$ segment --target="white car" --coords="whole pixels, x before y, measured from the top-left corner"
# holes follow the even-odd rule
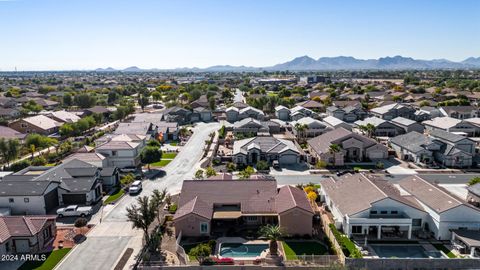
[[[59,217],[70,216],[77,216],[84,217],[89,215],[92,214],[92,207],[84,206],[86,207],[80,207],[77,205],[70,205],[64,208],[61,208],[57,210],[57,213]]]
[[[141,181],[137,180],[138,181],[134,181],[129,188],[129,194],[136,194],[140,193],[142,189],[142,185]]]

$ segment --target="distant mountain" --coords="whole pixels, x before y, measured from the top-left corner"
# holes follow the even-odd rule
[[[272,71],[286,71],[284,70],[297,71],[332,70],[410,70],[417,69],[421,70],[446,69],[480,69],[480,57],[475,58],[473,57],[468,58],[461,62],[455,62],[444,59],[422,60],[397,55],[393,57],[384,57],[377,59],[359,59],[349,56],[327,57],[322,57],[316,60],[308,56],[297,57],[290,61],[267,67],[254,67],[242,66],[218,65],[205,68],[195,68],[155,69],[144,69],[134,66],[126,68],[122,70],[117,70],[110,67],[105,69],[101,68],[94,70],[98,72],[112,72],[116,71],[129,72],[164,71],[185,72],[258,72],[263,70]]]
[[[470,57],[461,62],[462,63],[464,64],[471,65],[475,66],[480,67],[480,57],[474,58],[476,57]]]

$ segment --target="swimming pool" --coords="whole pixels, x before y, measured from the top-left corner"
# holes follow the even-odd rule
[[[252,244],[232,243],[221,243],[219,249],[219,255],[223,257],[229,257],[233,258],[244,257],[255,257],[260,256],[260,255],[264,250],[269,248],[269,244]]]
[[[377,255],[382,258],[390,258],[394,257],[399,258],[428,258],[432,257],[437,258],[443,257],[440,252],[429,252],[424,249],[421,245],[410,244],[394,245],[389,245],[374,244],[370,245]]]

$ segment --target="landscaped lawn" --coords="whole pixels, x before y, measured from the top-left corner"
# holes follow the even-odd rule
[[[450,258],[456,258],[457,256],[450,250],[445,246],[442,244],[433,244],[434,247],[438,250],[442,251]]]
[[[19,269],[20,270],[34,270],[32,269],[41,270],[49,270],[54,269],[54,268],[59,262],[71,249],[69,248],[64,248],[62,249],[56,250],[52,252],[47,254],[47,259],[44,261],[29,261],[24,263]]]
[[[125,191],[123,189],[119,188],[118,189],[118,190],[108,197],[104,202],[104,204],[112,203],[113,202],[120,198],[124,193],[125,195]]]
[[[174,159],[176,157],[177,153],[175,152],[167,152],[162,154],[162,159]]]
[[[178,144],[179,143],[175,141],[173,142],[168,143],[172,146],[177,146]]]
[[[167,159],[163,159],[157,162],[149,164],[152,166],[159,167],[163,167],[169,164],[172,160],[170,159],[171,160]]]
[[[323,255],[328,253],[327,248],[323,245],[318,242],[312,241],[290,241],[281,241],[282,245],[285,252],[286,258],[288,260],[297,260],[299,255]]]

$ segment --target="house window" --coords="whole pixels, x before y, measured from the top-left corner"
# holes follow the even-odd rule
[[[257,221],[257,217],[255,216],[247,216],[246,219],[248,221]]]
[[[208,233],[208,223],[202,222],[200,225],[200,233]]]
[[[391,214],[398,214],[398,211],[391,211]]]
[[[374,210],[370,211],[370,214],[377,214],[378,212]]]
[[[112,151],[112,156],[116,156],[117,155],[117,151]]]
[[[389,212],[387,211],[382,211],[379,213],[383,214],[387,214]]]
[[[362,226],[352,226],[352,234],[361,234],[362,232]]]
[[[9,252],[11,251],[10,244],[10,242],[7,242],[5,245],[6,251]]]
[[[9,203],[14,203],[14,198],[9,198]]]
[[[422,219],[412,219],[412,226],[420,227],[422,223]]]
[[[52,235],[51,228],[50,226],[44,230],[43,231],[43,237],[44,239],[48,239],[51,238]]]
[[[29,198],[24,198],[24,202],[27,203],[29,203]]]

